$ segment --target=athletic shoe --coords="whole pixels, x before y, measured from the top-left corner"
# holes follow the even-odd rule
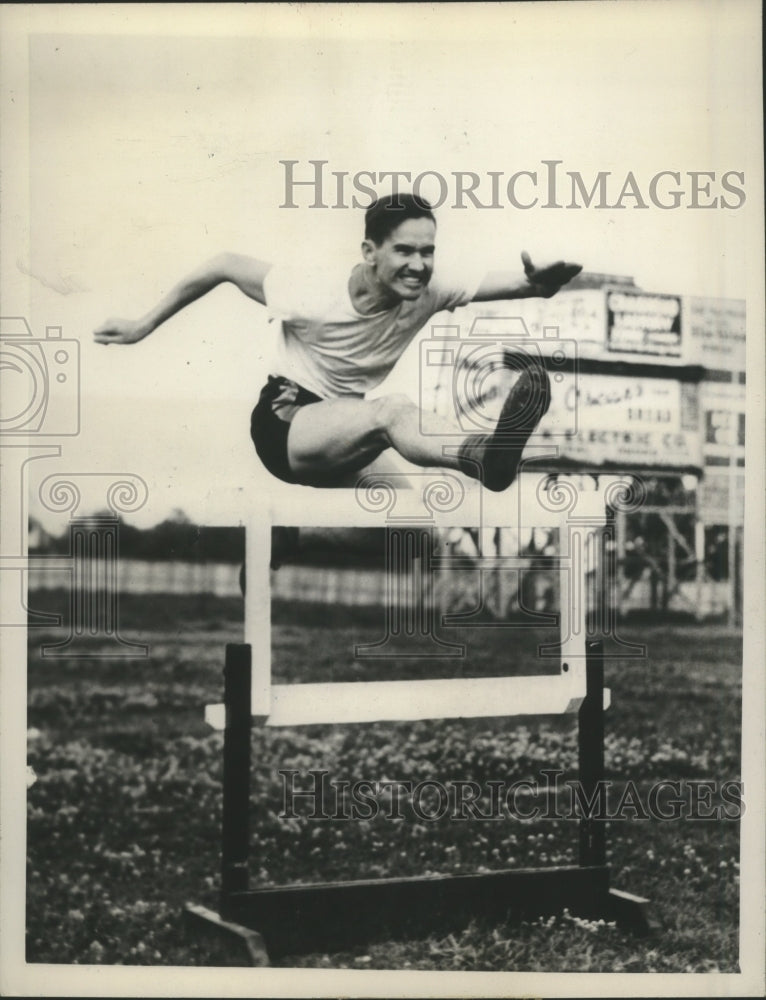
[[[471,434],[459,448],[459,465],[464,474],[479,480],[491,491],[500,492],[508,488],[515,478],[524,448],[528,440],[549,408],[551,399],[551,387],[548,375],[542,364],[534,363],[524,369],[507,396],[494,432],[490,434]]]

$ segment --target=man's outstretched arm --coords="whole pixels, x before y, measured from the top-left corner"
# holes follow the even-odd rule
[[[200,298],[221,283],[230,282],[236,285],[242,292],[260,303],[265,304],[263,284],[271,264],[239,254],[223,253],[204,264],[179,282],[154,308],[139,320],[110,319],[94,331],[95,342],[106,344],[131,344],[139,341],[151,333],[164,322],[192,302]]]
[[[582,270],[582,265],[561,261],[541,267],[535,267],[528,253],[524,251],[521,255],[525,273],[519,274],[507,271],[494,271],[487,274],[473,297],[473,301],[483,301],[503,299],[515,299],[533,297],[551,297]]]

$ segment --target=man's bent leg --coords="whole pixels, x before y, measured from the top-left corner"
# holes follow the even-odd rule
[[[543,368],[530,372],[523,372],[509,393],[494,434],[465,434],[439,415],[421,410],[405,396],[392,395],[373,400],[351,399],[327,400],[301,408],[293,419],[287,441],[290,466],[298,481],[315,485],[330,485],[340,476],[363,468],[390,446],[404,458],[419,466],[457,469],[497,491],[507,488],[513,480],[526,442],[550,404],[550,384]]]
[[[423,466],[443,466],[458,468],[456,459],[442,456],[442,445],[459,443],[461,436],[459,430],[435,415],[421,412],[407,397],[390,395],[371,400],[344,398],[327,400],[301,408],[293,418],[287,440],[288,459],[295,478],[307,484],[327,485],[365,467],[390,447],[411,463]],[[421,434],[422,421],[428,423],[428,434]]]

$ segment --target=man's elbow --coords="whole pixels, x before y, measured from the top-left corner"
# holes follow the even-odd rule
[[[229,252],[221,252],[209,260],[206,266],[206,269],[210,277],[216,284],[232,280],[234,273],[234,259],[235,255]]]

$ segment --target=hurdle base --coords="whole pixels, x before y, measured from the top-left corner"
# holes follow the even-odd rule
[[[187,921],[237,946],[246,966],[269,967],[271,956],[317,952],[337,952],[376,940],[414,938],[427,933],[446,933],[463,928],[471,918],[519,921],[559,915],[566,909],[574,916],[614,921],[620,929],[643,937],[659,929],[647,898],[609,887],[609,870],[603,866],[520,869],[468,875],[433,876],[282,886],[232,893],[220,901],[226,917],[198,904],[186,903]]]
[[[631,932],[637,936],[647,936],[662,929],[661,926],[651,908],[651,903],[649,899],[628,892],[610,888],[608,900],[609,919],[614,920],[621,929]]]
[[[186,903],[185,908],[186,922],[196,930],[211,932],[219,941],[235,945],[237,950],[246,961],[236,964],[247,965],[254,967],[268,967],[270,963],[263,937],[257,931],[232,921],[225,920],[217,913],[203,906],[192,903]]]
[[[262,965],[264,951],[273,956],[318,952],[337,952],[376,940],[411,938],[433,933],[448,933],[466,926],[473,917],[495,922],[529,920],[560,914],[566,908],[572,915],[590,919],[615,920],[619,925],[636,933],[647,933],[651,926],[646,914],[648,900],[609,888],[609,870],[604,866],[573,866],[538,869],[519,869],[463,875],[425,876],[283,886],[236,892],[222,896],[222,917],[217,918],[220,924],[256,933],[264,948],[256,964]]]

